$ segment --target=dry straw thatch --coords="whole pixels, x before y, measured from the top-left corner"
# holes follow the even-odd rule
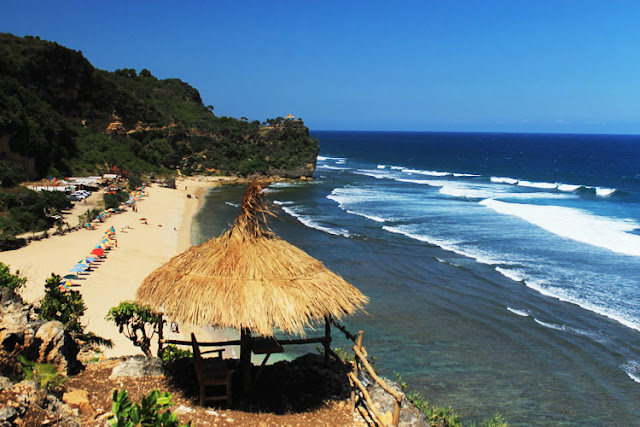
[[[326,316],[332,316],[339,319],[360,309],[369,300],[359,290],[325,267],[321,262],[276,236],[266,225],[266,215],[273,215],[265,205],[261,192],[262,187],[254,181],[245,192],[240,215],[236,219],[233,227],[222,235],[176,256],[147,277],[137,292],[137,300],[162,310],[170,317],[191,324],[247,329],[264,336],[272,336],[276,328],[289,333],[304,335],[303,327],[314,326]]]

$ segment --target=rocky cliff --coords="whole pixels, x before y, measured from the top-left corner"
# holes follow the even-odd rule
[[[300,119],[268,119],[262,122],[215,116],[212,105],[204,106],[199,91],[178,79],[156,79],[149,70],[122,69],[109,72],[95,68],[81,53],[51,42],[31,37],[20,38],[9,34],[0,34],[0,161],[8,161],[20,166],[30,178],[35,179],[50,175],[64,175],[107,171],[115,166],[133,173],[168,173],[180,169],[182,173],[255,175],[275,174],[292,178],[312,175],[318,151],[318,142],[310,137],[307,128]]]

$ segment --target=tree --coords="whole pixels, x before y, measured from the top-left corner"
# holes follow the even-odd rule
[[[13,187],[17,185],[26,180],[26,174],[23,167],[19,164],[6,160],[0,160],[0,187]]]
[[[186,424],[181,424],[176,415],[167,410],[173,404],[171,401],[172,397],[170,393],[154,390],[147,396],[142,398],[141,404],[130,401],[128,391],[124,390],[119,392],[116,388],[113,393],[112,412],[113,416],[107,420],[112,427],[128,427],[143,426],[166,427],[191,427],[191,421]]]
[[[86,308],[82,296],[79,291],[69,290],[62,291],[62,280],[60,276],[52,273],[51,277],[46,280],[45,287],[45,295],[38,310],[40,319],[51,320],[57,320],[63,323],[66,329],[72,332],[80,334],[83,333],[84,328],[80,322],[80,319],[84,313]]]
[[[23,287],[27,279],[23,277],[20,277],[20,272],[16,270],[15,274],[11,274],[8,266],[0,262],[0,287],[6,287],[16,291]]]
[[[119,328],[119,332],[122,333],[131,340],[134,346],[140,347],[144,354],[148,357],[152,357],[151,348],[151,338],[158,332],[159,324],[162,319],[162,315],[154,310],[148,305],[141,305],[135,302],[129,301],[124,301],[117,306],[110,309],[106,317],[106,319],[114,322]]]

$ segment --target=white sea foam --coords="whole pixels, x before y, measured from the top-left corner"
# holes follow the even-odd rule
[[[546,192],[512,192],[504,191],[504,187],[500,186],[469,184],[457,182],[437,181],[426,181],[425,183],[429,185],[441,187],[439,193],[455,197],[470,199],[547,199],[568,198],[573,196],[566,194],[557,194]]]
[[[240,207],[240,204],[232,202],[227,201],[227,202],[224,203],[226,204],[233,207],[238,208]]]
[[[512,307],[507,307],[507,310],[519,316],[525,317],[529,317],[530,315],[529,313],[523,310],[511,308]]]
[[[431,171],[427,170],[421,170],[406,168],[405,168],[401,171],[408,174],[417,174],[431,176],[440,177],[449,176],[453,174],[450,172]]]
[[[443,194],[454,197],[472,199],[484,199],[494,197],[496,196],[496,193],[487,190],[451,185],[443,185],[439,191],[442,195]]]
[[[570,295],[563,289],[545,286],[544,284],[532,280],[528,280],[524,282],[526,286],[546,296],[577,305],[585,309],[609,318],[618,322],[623,325],[635,330],[640,331],[640,323],[621,313],[617,313],[612,310],[595,305],[580,298],[576,298]]]
[[[522,186],[523,187],[551,190],[556,189],[565,192],[573,192],[582,188],[594,191],[597,196],[606,197],[611,195],[617,191],[615,188],[598,187],[594,186],[574,184],[539,182],[534,182],[526,180],[519,180],[514,178],[502,177],[490,177],[491,182]]]
[[[469,249],[464,249],[460,246],[460,242],[435,238],[430,236],[415,233],[402,226],[383,226],[382,228],[389,232],[403,235],[409,238],[430,244],[466,257],[474,259],[478,262],[483,264],[492,265],[499,264],[500,261],[490,258],[487,254]]]
[[[437,185],[433,185],[438,181],[428,180],[409,179],[403,178],[395,178],[395,180],[399,182],[410,183],[418,184],[423,185],[438,186],[442,186],[445,184]]]
[[[601,344],[606,345],[610,344],[611,340],[606,336],[599,332],[586,330],[581,329],[565,325],[561,325],[545,322],[535,318],[534,319],[535,322],[540,325],[547,328],[558,331],[571,333],[575,335],[586,337]]]
[[[453,173],[453,176],[456,177],[477,177],[482,176],[477,174],[461,173]]]
[[[614,252],[632,256],[640,256],[640,235],[629,234],[640,225],[632,220],[625,220],[599,216],[576,209],[557,206],[544,206],[503,202],[491,199],[485,199],[479,203],[499,213],[518,217],[557,235],[595,246],[607,249]]]
[[[514,281],[519,282],[524,282],[525,278],[523,277],[521,272],[516,270],[507,269],[500,267],[495,267],[496,271],[500,273],[504,276]]]
[[[518,186],[529,187],[533,188],[546,189],[557,189],[558,185],[558,183],[537,182],[533,182],[524,180],[519,180],[517,183]]]
[[[386,165],[377,165],[377,168],[380,169],[385,169],[386,167]]]
[[[503,183],[507,184],[516,185],[518,182],[518,180],[513,178],[503,177],[491,177],[490,180],[495,183]]]
[[[567,331],[567,327],[564,325],[559,325],[545,322],[541,321],[534,317],[534,321],[540,325],[553,330],[562,331]]]
[[[605,197],[610,195],[613,194],[616,190],[617,189],[599,187],[595,187],[596,193],[596,195]]]
[[[336,202],[344,209],[350,208],[353,204],[367,202],[400,202],[404,200],[403,196],[378,190],[374,188],[360,187],[349,187],[335,188],[327,197],[327,198]]]
[[[325,164],[321,165],[318,165],[317,164],[316,169],[327,170],[348,170],[351,169],[347,167],[343,167],[328,165],[323,165]]]
[[[367,214],[350,210],[346,210],[347,213],[364,217],[373,221],[383,223],[387,221],[386,219],[378,216],[372,215]]]
[[[640,362],[634,360],[630,360],[621,366],[622,370],[635,382],[640,383]]]
[[[367,169],[359,169],[354,172],[356,174],[368,176],[373,177],[377,179],[390,179],[396,176],[392,174],[384,171],[385,170],[381,170],[375,169],[377,170]]]
[[[348,159],[341,157],[336,157],[322,156],[318,155],[317,158],[317,160],[322,161],[332,160],[337,161],[345,161]]]
[[[306,226],[329,234],[342,236],[345,237],[351,237],[351,233],[347,230],[341,229],[336,229],[324,226],[305,215],[302,214],[294,208],[285,206],[282,206],[282,209],[288,214],[294,217],[301,223]]]
[[[556,187],[559,191],[568,192],[572,192],[582,187],[581,185],[565,184],[560,184]]]

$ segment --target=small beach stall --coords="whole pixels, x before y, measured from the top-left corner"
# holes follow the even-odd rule
[[[261,185],[254,181],[244,194],[240,213],[231,229],[219,236],[176,256],[148,276],[137,291],[137,301],[147,304],[180,322],[201,326],[230,327],[240,331],[240,340],[216,344],[223,345],[240,345],[240,371],[243,387],[247,392],[251,382],[251,352],[265,355],[265,362],[270,352],[282,351],[281,345],[308,343],[321,343],[325,348],[325,356],[330,353],[332,319],[338,320],[361,309],[369,300],[360,291],[305,252],[276,236],[267,226],[267,216],[274,216],[264,202]],[[316,338],[305,338],[305,328],[321,326],[324,322],[324,336]],[[277,330],[302,338],[276,341],[274,335]]]

